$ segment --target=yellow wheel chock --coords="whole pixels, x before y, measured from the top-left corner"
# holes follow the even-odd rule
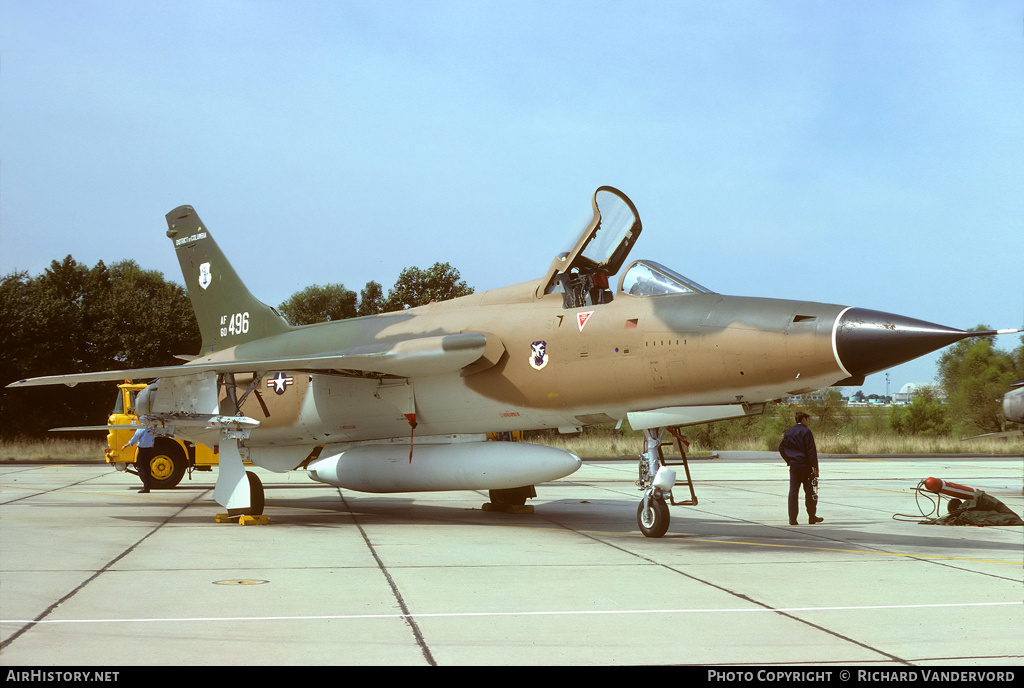
[[[215,514],[215,522],[220,523],[227,523],[236,522],[240,525],[268,525],[270,522],[270,517],[266,515],[241,515],[241,516],[226,514]]]

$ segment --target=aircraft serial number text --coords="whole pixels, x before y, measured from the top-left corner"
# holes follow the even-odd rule
[[[221,315],[221,321],[220,336],[225,337],[231,335],[235,335],[248,333],[249,329],[249,312],[242,312],[229,315]]]

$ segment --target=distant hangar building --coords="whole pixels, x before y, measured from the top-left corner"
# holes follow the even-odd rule
[[[930,387],[934,389],[937,398],[941,401],[945,402],[945,396],[942,392],[940,387],[933,383],[906,383],[899,392],[893,394],[892,403],[895,405],[902,405],[909,404],[920,390],[926,387]]]

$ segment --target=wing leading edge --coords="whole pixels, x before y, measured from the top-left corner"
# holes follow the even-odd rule
[[[20,380],[9,384],[9,388],[64,384],[72,387],[80,383],[193,375],[206,372],[227,373],[279,370],[302,372],[351,371],[363,374],[412,378],[454,373],[475,362],[482,356],[487,348],[488,336],[482,333],[473,332],[457,334],[416,338],[352,348],[339,353],[249,360],[220,360],[200,359],[181,365],[104,371],[39,377]]]

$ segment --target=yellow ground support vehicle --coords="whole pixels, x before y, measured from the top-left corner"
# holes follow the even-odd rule
[[[112,428],[107,433],[108,446],[105,450],[105,460],[119,470],[138,474],[133,465],[140,461],[149,461],[151,476],[150,487],[156,489],[167,489],[175,487],[186,473],[192,470],[210,471],[211,467],[218,464],[218,457],[215,450],[203,445],[165,437],[157,437],[153,448],[141,449],[129,447],[122,452],[121,448],[132,438],[133,430]],[[138,420],[135,410],[135,397],[146,385],[127,381],[118,385],[118,395],[112,412],[108,418],[108,426],[131,425]]]

